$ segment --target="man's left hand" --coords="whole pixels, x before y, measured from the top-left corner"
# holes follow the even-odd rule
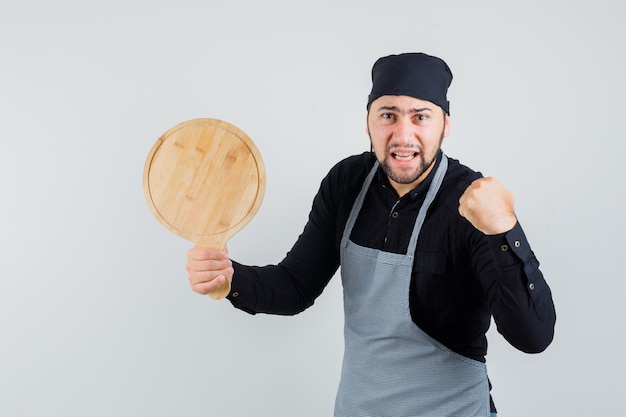
[[[493,235],[503,233],[512,229],[516,225],[517,221],[514,211],[514,195],[504,187],[499,181],[492,177],[478,179],[471,183],[459,200],[459,213],[469,221],[476,228],[487,235]]]

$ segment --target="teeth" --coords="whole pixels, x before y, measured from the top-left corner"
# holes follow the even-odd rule
[[[416,153],[412,152],[408,153],[393,153],[393,157],[398,160],[401,161],[407,161],[415,157]]]

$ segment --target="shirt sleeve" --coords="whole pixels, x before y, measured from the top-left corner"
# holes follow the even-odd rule
[[[284,259],[276,265],[258,266],[249,266],[233,261],[234,273],[230,293],[227,297],[234,306],[251,314],[262,313],[289,315],[296,314],[311,306],[326,286],[339,267],[339,251],[335,241],[337,209],[332,176],[332,171],[323,181],[317,194],[314,199],[308,221],[302,233]]]
[[[529,353],[537,353],[546,349],[553,339],[556,314],[551,291],[539,267],[539,262],[535,256],[519,223],[511,230],[503,234],[491,236],[485,236],[495,265],[495,272],[491,269],[491,277],[478,277],[486,285],[489,304],[498,331],[510,343],[519,350]]]

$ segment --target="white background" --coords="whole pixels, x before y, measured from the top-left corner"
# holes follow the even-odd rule
[[[493,330],[489,334],[488,364],[501,417],[623,415],[625,300],[624,267],[624,135],[626,58],[624,52],[626,5],[623,1],[368,1],[131,1],[83,2],[38,0],[5,3],[0,10],[0,364],[0,415],[14,417],[49,416],[286,416],[312,417],[331,416],[343,349],[341,289],[337,278],[312,308],[297,317],[251,316],[190,291],[184,266],[190,243],[166,231],[152,216],[143,197],[142,176],[146,156],[159,136],[178,122],[198,117],[220,118],[239,126],[258,144],[267,168],[267,189],[263,206],[250,225],[229,242],[230,255],[242,263],[263,264],[279,262],[301,231],[320,180],[338,159],[370,149],[364,126],[371,65],[381,55],[420,50],[446,59],[455,76],[450,92],[453,130],[444,143],[445,152],[487,175],[497,176],[516,195],[516,209],[553,291],[558,315],[556,339],[544,354],[528,355],[515,351]]]

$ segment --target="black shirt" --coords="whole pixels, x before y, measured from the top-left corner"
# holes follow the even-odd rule
[[[409,298],[413,321],[431,336],[459,354],[484,362],[487,349],[486,334],[493,316],[499,332],[517,349],[530,353],[543,351],[553,339],[555,311],[550,290],[539,268],[539,264],[518,223],[510,232],[489,237],[476,229],[458,213],[458,200],[469,184],[482,175],[462,165],[456,160],[449,158],[449,166],[441,187],[429,210],[417,244]],[[324,179],[314,200],[307,224],[292,249],[278,265],[258,266],[245,266],[235,262],[231,293],[227,296],[234,306],[250,313],[295,314],[311,306],[338,269],[340,262],[339,247],[349,213],[368,173],[376,161],[373,153],[368,152],[340,161]],[[350,238],[356,244],[395,253],[406,253],[415,220],[437,167],[424,181],[400,199],[381,169],[372,182]],[[443,157],[440,151],[437,162]]]

